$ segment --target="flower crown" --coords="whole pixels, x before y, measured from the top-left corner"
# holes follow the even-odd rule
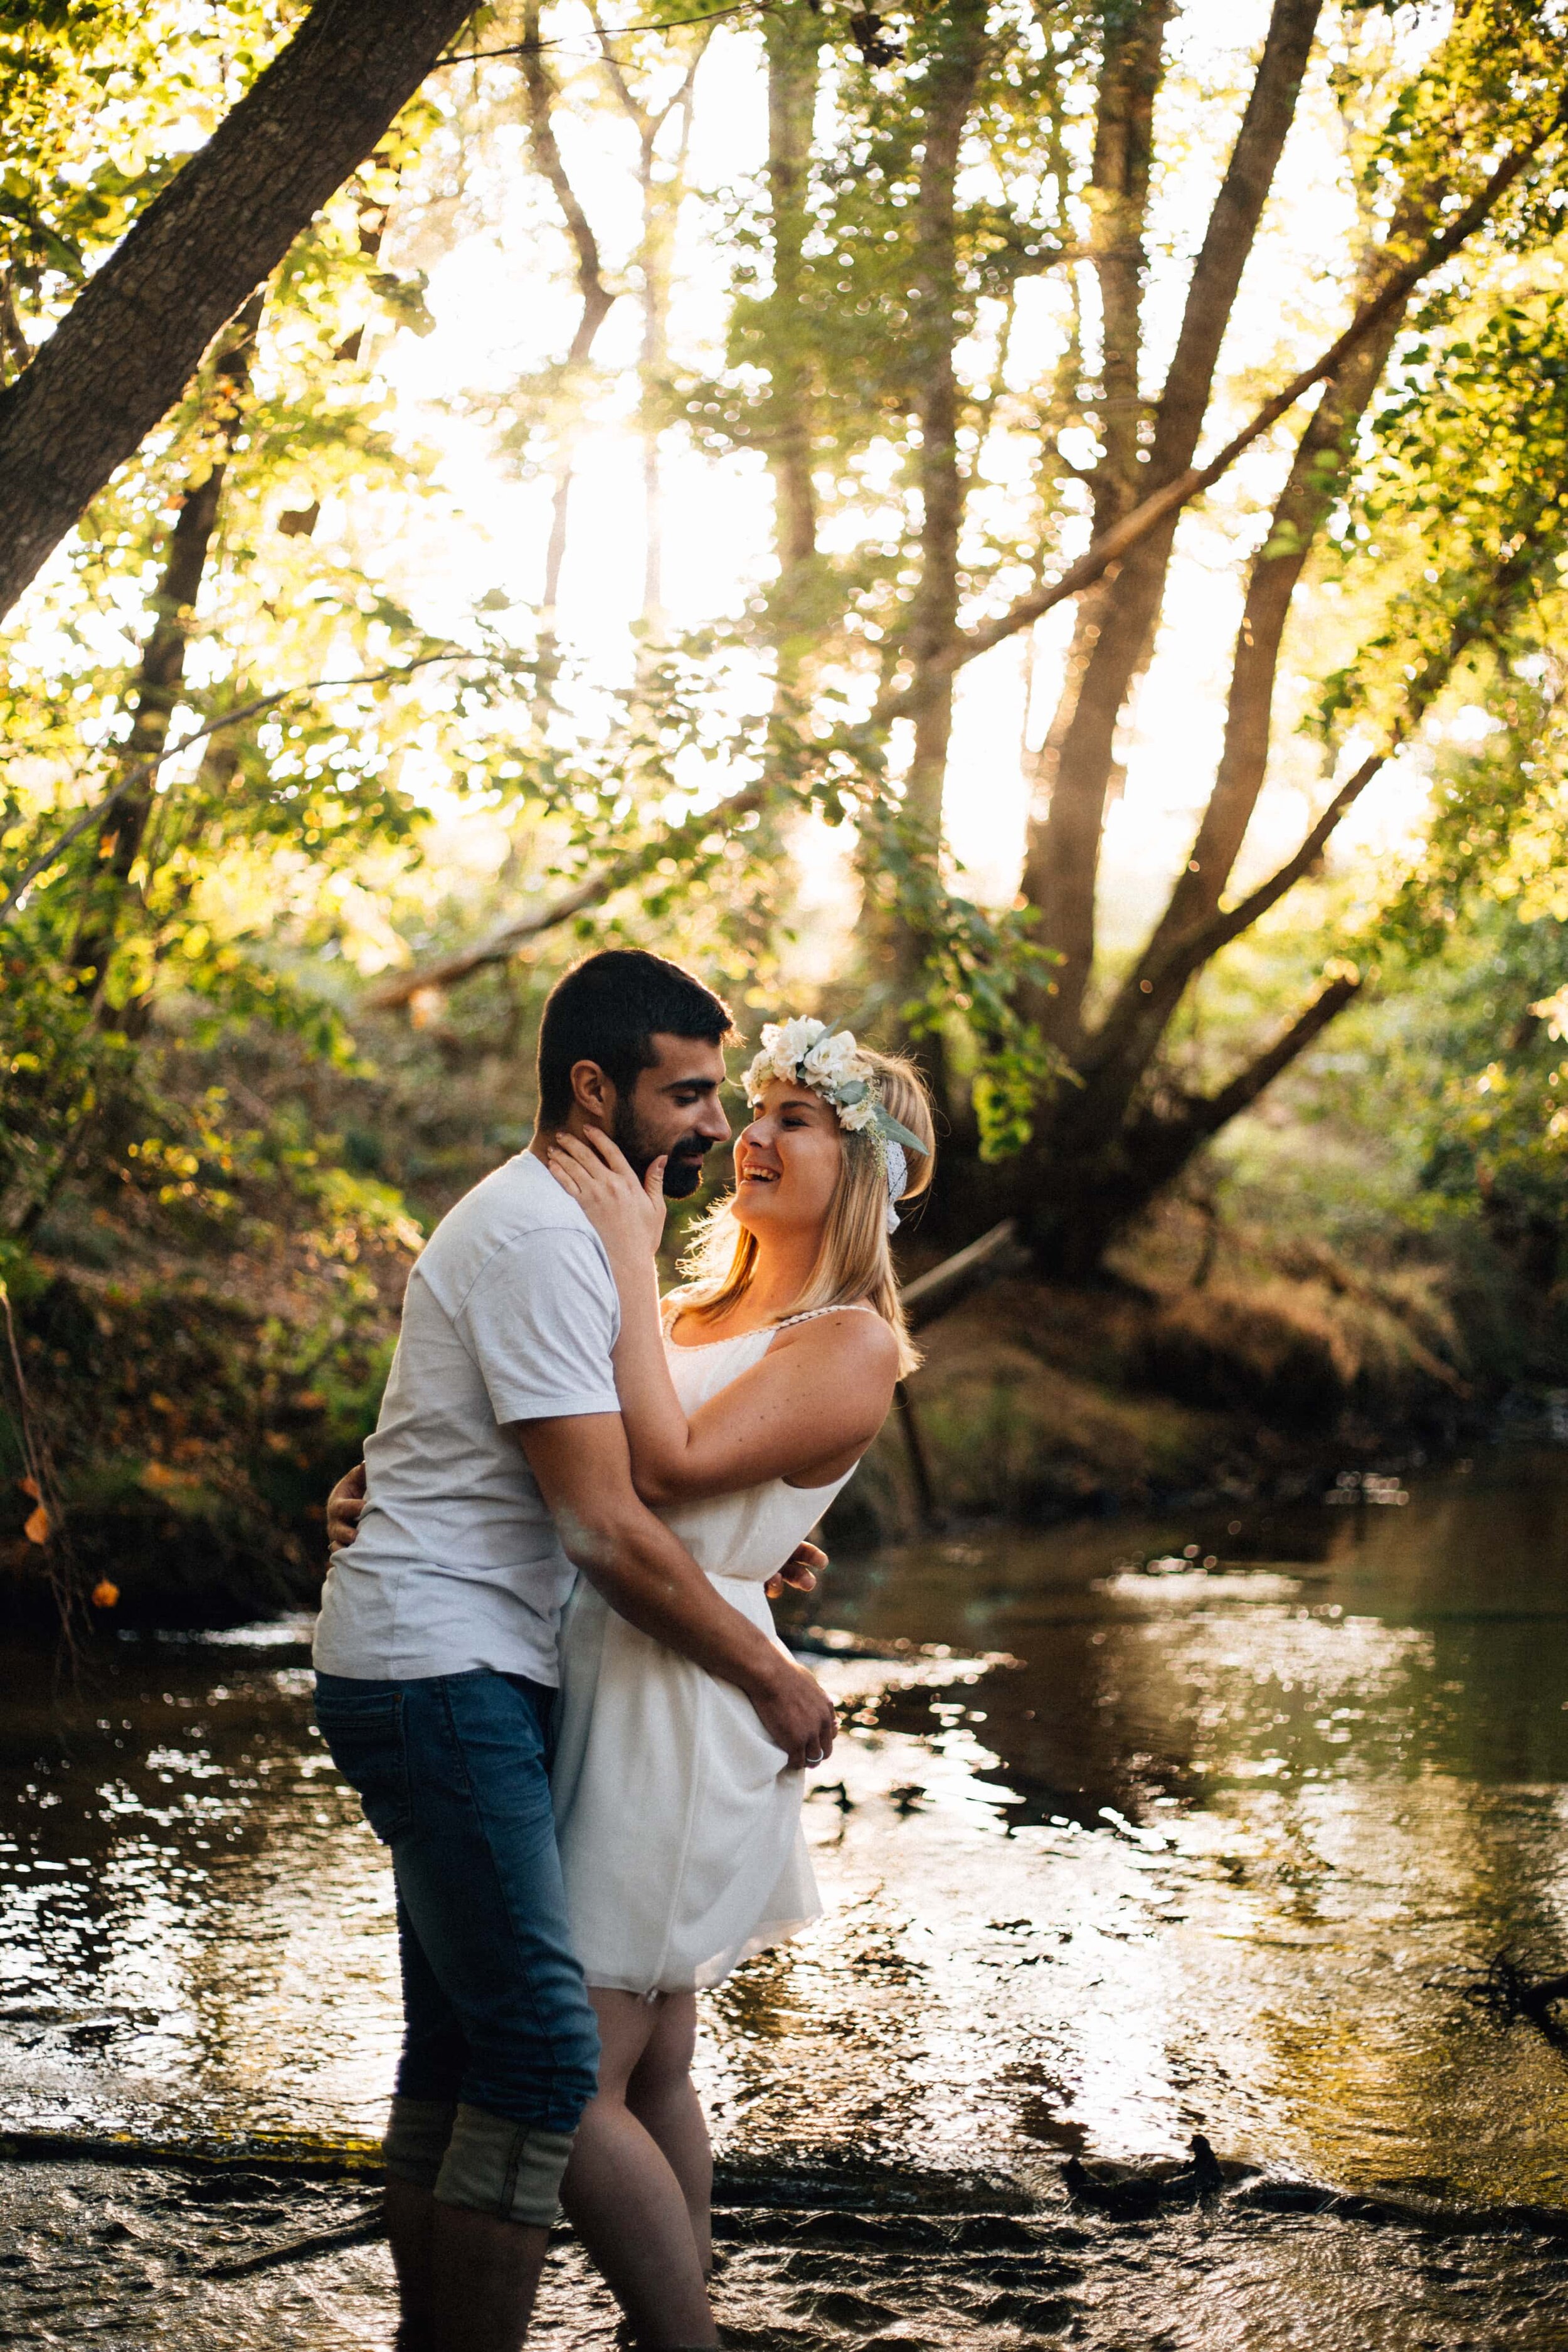
[[[805,1085],[820,1094],[833,1108],[840,1125],[850,1133],[871,1131],[880,1145],[926,1155],[928,1147],[885,1108],[872,1062],[850,1032],[810,1017],[799,1017],[763,1026],[761,1047],[743,1076],[742,1084],[749,1105],[755,1107],[768,1084],[780,1080]]]

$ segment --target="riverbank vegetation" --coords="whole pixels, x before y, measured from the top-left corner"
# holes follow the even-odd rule
[[[629,938],[689,960],[729,994],[748,1034],[781,1008],[815,1009],[924,1058],[948,1125],[937,1192],[905,1251],[913,1276],[1007,1221],[990,1281],[928,1329],[929,1363],[858,1483],[846,1538],[929,1512],[1042,1514],[1295,1479],[1465,1441],[1510,1396],[1568,1382],[1560,1295],[1568,1083],[1562,717],[1568,381],[1562,178],[1568,55],[1553,6],[1484,0],[1426,12],[1286,0],[1213,15],[1163,0],[959,0],[879,16],[797,0],[630,28],[574,0],[409,12],[394,58],[367,11],[236,0],[201,8],[0,10],[7,159],[0,212],[0,480],[12,480],[0,806],[0,1558],[8,1594],[134,1619],[246,1615],[311,1591],[323,1489],[373,1419],[407,1264],[435,1216],[530,1129],[529,1046],[544,992],[586,945]],[[330,178],[238,210],[259,121]]]

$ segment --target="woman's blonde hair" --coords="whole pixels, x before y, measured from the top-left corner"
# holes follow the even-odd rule
[[[863,1301],[883,1317],[899,1339],[900,1378],[921,1361],[908,1331],[891,1257],[886,1215],[889,1201],[884,1149],[872,1130],[855,1132],[839,1128],[843,1160],[829,1206],[817,1258],[791,1313]],[[687,1283],[673,1296],[679,1309],[703,1319],[721,1314],[742,1297],[752,1277],[758,1251],[754,1237],[735,1221],[732,1193],[717,1203],[703,1221],[680,1267]],[[862,1048],[887,1111],[924,1144],[922,1154],[909,1153],[909,1177],[900,1202],[910,1203],[928,1192],[934,1170],[935,1129],[931,1099],[917,1067],[908,1059]]]

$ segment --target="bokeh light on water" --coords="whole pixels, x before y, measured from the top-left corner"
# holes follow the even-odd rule
[[[1310,1511],[1285,1523],[1115,1525],[940,1540],[834,1568],[819,1614],[881,1654],[836,1654],[820,1662],[849,1719],[807,1810],[828,1914],[806,1937],[748,1967],[707,2002],[702,2074],[721,2148],[739,2160],[984,2171],[1043,2188],[1064,2155],[1177,2155],[1198,2128],[1226,2156],[1355,2188],[1394,2185],[1467,2200],[1568,2204],[1568,2059],[1530,2024],[1499,2025],[1476,2006],[1469,1984],[1501,1950],[1543,1976],[1568,1966],[1568,1612],[1563,1591],[1568,1483],[1559,1464],[1509,1461],[1417,1487],[1407,1507]],[[112,1642],[63,1700],[37,1659],[9,1660],[0,1811],[0,2114],[13,2128],[328,2144],[377,2131],[398,2024],[389,1884],[382,1857],[310,1732],[302,1622],[234,1636]]]

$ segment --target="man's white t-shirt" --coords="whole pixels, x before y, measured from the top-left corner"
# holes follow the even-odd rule
[[[619,1329],[618,1297],[605,1249],[580,1207],[535,1157],[520,1153],[476,1186],[442,1219],[410,1275],[398,1341],[376,1429],[364,1448],[369,1495],[353,1545],[333,1555],[313,1648],[318,1669],[353,1678],[405,1680],[488,1667],[556,1685],[558,1619],[575,1576],[511,1425],[526,1420],[618,1412],[610,1352]]]

